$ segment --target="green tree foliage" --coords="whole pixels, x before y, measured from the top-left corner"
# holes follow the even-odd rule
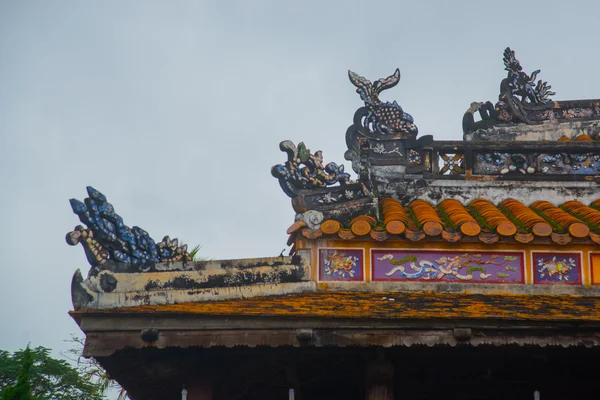
[[[30,379],[30,375],[33,364],[33,357],[29,345],[23,353],[23,358],[16,385],[8,388],[2,392],[2,400],[32,400]]]
[[[52,358],[49,349],[41,347],[16,351],[12,354],[6,351],[0,350],[0,399],[5,400],[102,400],[104,391],[101,385],[84,377],[66,361]]]
[[[86,358],[82,356],[85,339],[72,334],[71,337],[68,341],[72,346],[64,353],[61,354],[76,365],[79,372],[84,378],[98,383],[103,393],[105,393],[110,390],[117,393],[117,400],[125,400],[129,399],[126,391],[116,381],[112,379],[94,357]]]

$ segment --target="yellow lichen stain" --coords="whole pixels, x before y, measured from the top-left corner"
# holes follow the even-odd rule
[[[308,293],[269,297],[262,297],[210,302],[131,307],[109,310],[89,310],[72,312],[73,316],[98,313],[123,314],[218,315],[247,315],[266,316],[389,319],[492,319],[545,321],[600,321],[600,298],[592,297],[554,296],[458,294],[438,293],[377,292],[373,293],[357,292],[331,292],[329,293]]]
[[[495,176],[491,175],[465,175],[465,180],[473,181],[490,182],[497,180],[499,179]]]

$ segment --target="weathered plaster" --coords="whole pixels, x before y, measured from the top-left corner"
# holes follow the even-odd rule
[[[175,290],[171,289],[150,291],[143,290],[139,291],[104,293],[92,291],[83,284],[78,291],[88,293],[89,302],[83,303],[74,303],[75,310],[92,309],[106,309],[152,305],[175,304],[193,302],[204,302],[221,300],[233,300],[238,299],[315,291],[316,286],[315,282],[297,282],[293,283],[278,283],[228,287],[187,290]]]
[[[96,308],[109,308],[148,304],[171,304],[181,302],[217,300],[250,296],[261,296],[308,290],[314,290],[314,284],[308,282],[311,278],[311,250],[299,250],[294,257],[275,257],[229,260],[217,260],[192,262],[189,270],[164,271],[159,264],[155,272],[139,272],[141,273],[103,271],[92,273],[84,280],[79,269],[74,275],[72,281],[72,299],[75,309]]]
[[[260,279],[260,283],[279,283],[287,278],[299,281],[304,280],[302,267],[293,265],[283,265],[273,268],[268,266],[260,267],[249,267],[242,270],[237,270],[227,267],[216,269],[181,272],[119,273],[112,273],[108,271],[101,272],[98,276],[90,277],[85,281],[85,285],[91,290],[99,292],[118,292],[123,293],[130,292],[175,289],[194,289],[216,287],[217,285],[224,286],[241,286],[246,281],[250,282]],[[111,277],[116,284],[108,289],[101,283]]]
[[[513,198],[522,202],[527,205],[541,199],[557,204],[561,204],[567,200],[577,200],[587,205],[599,197],[600,187],[596,182],[590,181],[568,182],[546,181],[536,181],[532,180],[526,181],[493,180],[489,181],[481,180],[432,180],[416,179],[418,180],[397,182],[398,188],[391,183],[387,186],[387,194],[391,195],[403,191],[408,199],[420,198],[436,204],[445,199],[452,198],[466,204],[477,198],[484,198],[496,203],[508,198]]]

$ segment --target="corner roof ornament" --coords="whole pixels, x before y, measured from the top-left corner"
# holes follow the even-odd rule
[[[106,196],[92,187],[87,186],[88,197],[82,202],[75,199],[70,200],[72,210],[86,227],[79,225],[66,235],[66,240],[69,245],[75,246],[80,243],[83,247],[88,261],[92,267],[92,273],[97,274],[101,271],[108,270],[114,272],[138,272],[156,270],[170,270],[191,269],[186,267],[186,263],[191,262],[192,258],[187,249],[187,245],[180,245],[177,239],[171,239],[166,235],[161,242],[155,242],[145,230],[136,226],[130,227],[125,224],[121,216],[116,213],[112,204],[108,202]]]
[[[284,164],[280,164],[273,166],[271,172],[273,176],[278,179],[283,190],[289,197],[293,198],[304,190],[324,188],[338,184],[341,186],[354,183],[350,178],[349,174],[344,172],[344,166],[331,162],[325,165],[323,163],[322,151],[316,151],[313,155],[303,142],[299,143],[297,147],[291,140],[285,140],[280,143],[280,147],[281,151],[287,153],[288,159]]]
[[[344,171],[344,166],[332,162],[324,164],[322,152],[318,150],[313,155],[302,141],[296,146],[290,139],[280,142],[280,151],[287,153],[287,161],[283,164],[272,166],[271,173],[279,182],[282,189],[292,200],[292,204],[300,219],[302,213],[313,216],[316,212],[319,216],[319,222],[335,214],[338,218],[344,214],[349,219],[355,214],[364,212],[364,207],[374,204],[372,195],[363,183],[351,180],[349,174]]]

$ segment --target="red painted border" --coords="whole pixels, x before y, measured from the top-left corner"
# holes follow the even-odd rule
[[[350,281],[355,282],[365,282],[365,248],[320,248],[318,255],[318,268],[319,282],[346,282]],[[342,278],[331,279],[323,280],[323,272],[324,268],[323,261],[323,256],[322,254],[326,251],[353,252],[357,252],[361,253],[359,260],[361,261],[359,270],[360,272],[360,277]]]
[[[531,262],[533,270],[533,283],[537,285],[582,285],[582,277],[583,271],[582,258],[582,254],[579,252],[541,252],[531,251]],[[537,281],[537,266],[535,262],[535,255],[551,256],[566,255],[571,255],[576,256],[578,260],[579,270],[579,280],[566,282],[562,281],[556,282],[541,282]]]

